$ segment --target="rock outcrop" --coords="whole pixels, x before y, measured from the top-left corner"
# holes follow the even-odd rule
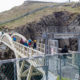
[[[17,28],[14,30],[22,34],[27,38],[29,39],[29,38],[33,39],[40,35],[40,33],[42,33],[46,31],[47,32],[59,32],[57,33],[62,32],[80,32],[80,14],[72,13],[65,11],[61,11],[59,12],[55,12],[51,15],[45,16],[42,18],[41,19],[39,22],[33,22]],[[73,45],[75,44],[72,44],[78,42],[74,39],[74,41],[72,39],[68,40],[67,44],[68,43],[70,42],[70,44],[74,46],[75,47],[71,48],[73,50],[77,50],[77,47],[76,46],[77,44]],[[71,44],[72,40],[73,42],[73,43]]]
[[[68,26],[70,23],[73,16],[74,18],[74,14],[72,14],[66,11],[62,12],[56,12],[51,15],[45,16],[42,18],[41,19],[39,22],[33,22],[17,28],[15,30],[20,33],[26,36],[27,38],[30,37],[32,38],[32,35],[35,37],[37,33],[41,33],[45,31],[52,32],[65,32],[66,31],[67,32],[68,31],[68,27],[65,26]]]

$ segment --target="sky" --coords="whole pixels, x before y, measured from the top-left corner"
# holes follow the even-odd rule
[[[25,0],[0,0],[0,12],[4,12],[3,11],[11,9],[12,7],[21,5]],[[54,2],[52,1],[57,2],[65,2],[66,1],[67,2],[69,0],[36,0],[39,1],[48,1],[52,2],[50,1]],[[70,0],[73,1],[80,1],[78,0]],[[28,0],[28,1],[29,1],[30,0]]]
[[[17,6],[22,4],[25,0],[0,0],[0,12],[11,9],[12,7]]]
[[[39,1],[45,1],[56,2],[68,2],[69,0],[36,0]],[[72,1],[80,1],[78,0],[70,0]]]

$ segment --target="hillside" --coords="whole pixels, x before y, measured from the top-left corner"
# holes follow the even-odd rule
[[[15,18],[20,16],[28,12],[41,7],[51,5],[53,3],[44,3],[40,2],[39,3],[37,2],[36,2],[32,3],[34,2],[29,2],[25,1],[24,4],[20,5],[22,6],[17,6],[8,11],[6,11],[2,13],[0,13],[0,22],[1,22]]]
[[[17,6],[8,11],[6,11],[2,13],[0,13],[0,23],[4,23],[3,22],[11,20],[19,17],[33,10],[44,7],[45,6],[53,5],[53,3],[39,2],[31,2],[25,1],[24,4],[20,5],[22,6]],[[29,20],[29,18],[25,16],[26,17],[23,17],[17,21],[15,22],[9,23],[12,24],[12,23],[16,25],[10,26],[11,27],[20,26],[22,23],[22,25],[26,23],[26,22],[30,22],[32,20]],[[28,16],[31,17],[32,19],[32,16]],[[25,21],[28,20],[30,21]],[[8,23],[7,25],[9,25]],[[34,14],[33,13],[33,15],[34,15]],[[27,18],[27,19],[26,20],[26,18]],[[19,24],[20,24],[20,25],[19,26]]]
[[[50,15],[55,12],[62,11],[67,11],[73,13],[80,13],[79,9],[80,9],[79,7],[75,7],[75,5],[74,7],[75,3],[69,3],[65,4],[67,3],[63,4],[52,3],[38,2],[28,2],[26,1],[25,3],[20,6],[15,7],[12,9],[8,11],[1,13],[0,12],[0,27],[5,26],[5,27],[13,29],[13,28],[21,26],[26,24],[27,23],[33,22],[33,21],[37,22],[40,21],[40,20],[42,17]],[[8,21],[7,22],[9,23],[1,24],[2,23]],[[10,21],[12,22],[9,22]]]

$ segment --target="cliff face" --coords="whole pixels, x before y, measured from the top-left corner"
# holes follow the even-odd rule
[[[45,32],[43,31],[52,32],[80,32],[80,14],[76,14],[70,13],[66,11],[63,11],[59,12],[55,12],[51,15],[45,16],[42,18],[41,19],[39,22],[33,22],[17,28],[14,30],[22,34],[28,39],[30,38],[33,39],[38,36],[41,35],[39,34]],[[76,39],[72,40],[74,39],[70,39],[66,41],[63,42],[68,45],[69,42],[71,45],[71,49],[73,50],[77,50],[77,40]],[[63,47],[62,45],[61,47]]]
[[[72,25],[71,23],[73,20],[74,18],[75,20],[75,14],[70,13],[66,11],[62,11],[64,12],[56,12],[51,15],[45,16],[42,18],[41,19],[39,22],[33,22],[23,26],[16,28],[15,30],[20,33],[24,35],[28,38],[30,37],[31,38],[35,38],[36,37],[36,33],[38,35],[37,33],[41,33],[45,31],[52,32],[69,32],[70,31],[70,27],[67,26]]]

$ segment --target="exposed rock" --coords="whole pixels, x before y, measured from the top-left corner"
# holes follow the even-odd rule
[[[80,2],[77,3],[72,6],[72,8],[76,8],[80,7]]]
[[[28,38],[32,37],[30,38],[32,38],[33,35],[35,38],[37,33],[41,33],[45,31],[52,32],[63,32],[69,30],[66,28],[69,28],[64,26],[68,26],[69,22],[69,21],[71,18],[71,17],[75,16],[66,11],[62,12],[56,12],[51,15],[45,16],[42,18],[41,19],[39,22],[33,22],[23,26],[15,29],[16,31],[22,34]]]
[[[4,45],[1,49],[3,50],[0,50],[0,60],[11,59],[15,58],[15,56],[14,52],[10,49],[8,47],[4,48]],[[3,44],[0,45],[1,47],[2,45]]]
[[[15,31],[16,31],[22,34],[27,38],[29,39],[30,37],[32,39],[37,38],[35,37],[42,35],[39,33],[42,33],[46,31],[47,32],[80,32],[80,15],[79,14],[75,14],[65,11],[61,11],[59,12],[55,12],[51,15],[45,16],[42,18],[41,19],[39,22],[33,22],[28,24],[15,29]],[[73,40],[69,40],[64,43],[68,45],[69,42],[72,46],[73,44],[73,48],[71,47],[72,50],[77,50],[77,46],[76,48],[77,44],[75,44],[76,42],[75,38],[74,40],[72,39]],[[73,41],[74,42],[74,46],[73,43],[70,43]]]

